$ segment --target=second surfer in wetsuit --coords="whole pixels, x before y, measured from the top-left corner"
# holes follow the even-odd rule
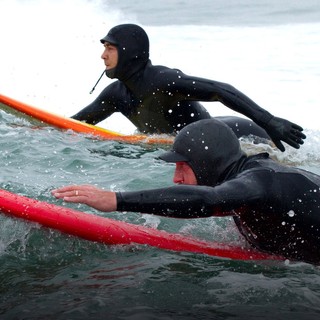
[[[237,138],[227,125],[215,119],[199,120],[183,128],[176,137],[172,149],[159,157],[164,161],[176,163],[176,168],[173,180],[177,185],[171,187],[129,192],[112,192],[88,185],[62,187],[52,192],[54,196],[69,202],[83,203],[105,212],[120,211],[146,213],[175,218],[203,218],[213,216],[232,216],[240,232],[252,246],[269,253],[281,255],[290,259],[320,264],[320,176],[301,169],[285,166],[271,159],[267,153],[263,153],[247,156],[241,149]]]
[[[263,109],[242,93],[228,84],[206,79],[186,75],[182,71],[162,66],[153,66],[149,58],[149,40],[145,31],[139,26],[132,24],[124,24],[113,27],[101,41],[104,45],[105,49],[102,56],[106,66],[106,74],[109,78],[118,80],[108,85],[94,101],[76,114],[72,118],[92,124],[97,124],[111,115],[115,112],[120,112],[130,120],[141,133],[152,134],[174,134],[190,123],[203,119],[212,118],[207,110],[198,101],[219,101],[233,110],[243,114],[254,121],[237,117],[225,117],[219,118],[232,128],[238,137],[251,134],[264,138],[271,138],[275,144],[281,151],[285,150],[281,140],[298,149],[305,138],[301,127],[284,119],[275,117]]]

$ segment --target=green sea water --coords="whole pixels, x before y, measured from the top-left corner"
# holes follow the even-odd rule
[[[144,246],[109,246],[84,240],[44,228],[39,225],[0,215],[0,319],[318,319],[320,314],[320,271],[318,267],[303,263],[259,261],[243,262],[217,258],[199,254],[166,251]],[[48,127],[39,127],[35,124],[0,110],[0,163],[1,167],[0,188],[36,199],[70,207],[93,214],[97,214],[133,223],[218,241],[239,242],[237,230],[229,218],[186,220],[171,219],[133,213],[101,213],[82,205],[66,204],[53,198],[50,193],[53,188],[72,183],[89,183],[113,190],[133,190],[171,185],[174,167],[155,159],[165,150],[163,146],[132,145],[109,141],[98,140],[71,132],[64,132]],[[298,163],[302,167],[308,166],[318,168],[317,164],[300,161],[304,156],[297,157],[295,153],[285,155],[282,161]]]
[[[179,68],[187,73],[229,83],[242,91],[272,114],[288,119],[304,127],[308,138],[300,151],[288,147],[285,153],[273,152],[267,145],[255,146],[289,165],[296,165],[320,174],[320,138],[317,114],[318,106],[319,68],[320,1],[264,0],[206,0],[198,2],[190,0],[135,1],[129,0],[99,0],[45,1],[1,0],[0,5],[1,46],[0,73],[1,93],[63,115],[70,116],[91,102],[108,83],[105,77],[91,97],[88,93],[103,69],[101,39],[113,25],[131,22],[141,24],[151,37],[151,62]],[[284,262],[239,262],[196,254],[173,252],[142,246],[108,246],[83,240],[0,214],[0,319],[129,319],[231,319],[320,319],[320,276],[318,267],[302,263]],[[62,132],[46,127],[39,130],[38,125],[0,111],[0,187],[29,197],[133,223],[218,241],[239,242],[237,230],[229,219],[176,220],[132,213],[117,213],[103,214],[84,206],[65,204],[54,199],[49,192],[54,188],[71,183],[91,183],[114,190],[133,190],[171,185],[173,167],[154,159],[163,151],[162,147],[132,145],[96,140],[69,132]],[[221,106],[208,104],[208,111],[213,115],[230,115],[230,110],[220,110]],[[124,125],[111,119],[111,129],[122,130]]]

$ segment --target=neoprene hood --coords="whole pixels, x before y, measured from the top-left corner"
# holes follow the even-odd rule
[[[213,186],[223,181],[229,171],[238,164],[239,160],[246,156],[240,147],[238,139],[229,127],[219,120],[213,119],[200,120],[186,126],[180,131],[175,139],[173,146],[171,150],[158,157],[167,162],[187,162],[193,170],[197,179],[199,185]]]
[[[121,24],[112,28],[105,37],[101,39],[101,43],[109,42],[117,47],[118,51],[118,62],[116,67],[106,71],[106,75],[110,78],[116,78],[122,81],[129,79],[132,75],[144,67],[149,60],[149,40],[147,34],[140,26],[133,24]]]

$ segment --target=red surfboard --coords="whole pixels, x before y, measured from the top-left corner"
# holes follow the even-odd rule
[[[0,189],[0,212],[7,215],[38,223],[45,227],[52,228],[68,234],[76,236],[87,240],[99,242],[111,245],[117,245],[142,244],[168,250],[191,252],[210,255],[211,256],[241,260],[285,260],[281,257],[264,253],[256,250],[214,242],[205,241],[181,235],[133,224],[82,212],[56,205],[19,195]]]

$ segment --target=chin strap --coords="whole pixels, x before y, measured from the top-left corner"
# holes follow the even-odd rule
[[[105,69],[103,72],[96,83],[92,89],[89,94],[93,94],[92,93],[95,89],[97,85],[105,73],[106,71]]]

